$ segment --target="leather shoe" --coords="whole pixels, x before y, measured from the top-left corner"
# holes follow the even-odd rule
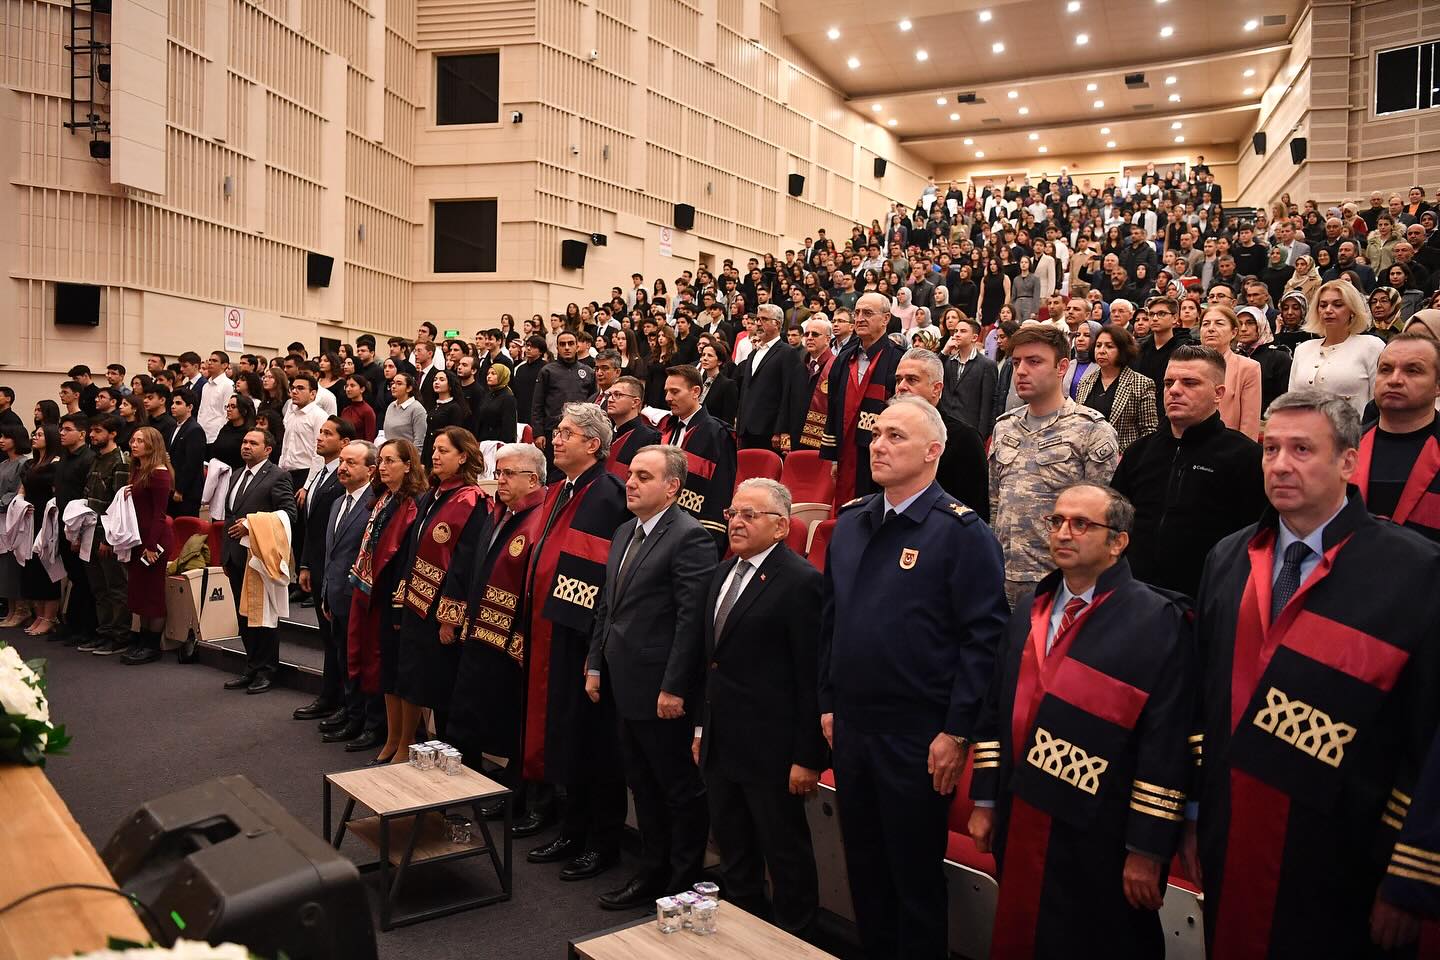
[[[516,838],[524,838],[532,836],[542,831],[554,821],[549,813],[532,810],[523,817],[512,824],[511,835]]]
[[[255,680],[258,675],[252,671],[247,671],[243,674],[225,682],[224,689],[229,690],[235,690],[248,688]]]
[[[567,861],[583,852],[580,841],[558,837],[549,843],[530,851],[527,855],[527,861],[533,863],[547,863]]]
[[[479,809],[479,814],[485,821],[497,821],[503,819],[505,811],[506,801],[502,799],[481,806]]]
[[[560,879],[566,881],[577,881],[594,877],[616,865],[619,860],[618,853],[604,854],[594,851],[587,851],[569,862],[560,872]]]
[[[334,713],[336,708],[334,704],[321,698],[317,698],[309,704],[295,709],[292,715],[295,720],[314,720],[329,716]]]
[[[597,901],[603,909],[615,911],[627,910],[653,906],[653,901],[662,892],[660,888],[646,877],[638,876],[631,880],[622,888],[600,896]]]
[[[260,673],[255,676],[253,681],[246,687],[246,694],[261,694],[269,691],[272,685],[272,681],[268,674]]]
[[[140,646],[135,646],[120,657],[122,664],[131,665],[142,665],[157,661],[163,657],[160,649]]]
[[[351,722],[351,717],[347,711],[342,710],[328,716],[318,724],[318,730],[322,733],[327,733],[345,727]]]
[[[352,722],[340,728],[322,733],[321,738],[322,742],[331,743],[348,741],[358,737],[363,730],[363,720],[357,718]]]
[[[358,736],[350,740],[344,748],[347,752],[359,752],[371,750],[384,744],[386,738],[375,730],[367,730],[361,732]]]

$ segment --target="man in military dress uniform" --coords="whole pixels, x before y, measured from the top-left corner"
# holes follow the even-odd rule
[[[819,653],[821,723],[833,749],[842,834],[859,934],[868,957],[941,960],[947,956],[947,900],[941,863],[946,849],[948,808],[991,676],[995,650],[1005,619],[1002,557],[998,543],[982,519],[938,486],[934,478],[947,438],[939,412],[919,397],[900,397],[878,416],[867,460],[883,492],[848,503],[841,509],[827,555]]]
[[[1033,589],[1050,568],[1049,533],[1044,520],[1061,489],[1083,479],[1107,484],[1119,460],[1116,433],[1101,413],[1064,396],[1063,386],[1070,350],[1065,333],[1045,324],[1022,327],[1010,339],[1014,390],[1026,404],[1006,412],[997,420],[989,453],[991,512],[993,528],[1005,548],[1005,591],[1012,610],[1025,592]]]

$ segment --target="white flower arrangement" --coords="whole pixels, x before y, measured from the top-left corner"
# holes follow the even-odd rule
[[[4,641],[0,641],[0,761],[43,766],[47,755],[60,755],[70,741],[62,725],[52,725],[45,691],[44,660],[24,661],[16,650]]]
[[[189,941],[181,939],[173,947],[143,946],[98,951],[77,956],[75,960],[219,960],[250,960],[250,954],[244,946],[231,943],[213,945],[200,941]]]

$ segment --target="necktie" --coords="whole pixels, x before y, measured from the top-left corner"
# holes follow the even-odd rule
[[[1296,541],[1286,548],[1281,569],[1274,586],[1272,597],[1271,620],[1273,624],[1300,586],[1301,578],[1301,565],[1312,552],[1311,548],[1303,542]]]
[[[321,469],[314,475],[306,492],[306,503],[308,504],[311,500],[320,486],[322,486],[328,473],[328,465],[322,465]]]
[[[671,422],[671,431],[668,444],[677,446],[681,445],[682,435],[685,428],[684,422],[677,416],[672,415]]]
[[[546,539],[559,514],[573,496],[574,490],[573,483],[567,480],[563,486],[550,515],[547,520],[541,539],[542,541]]]
[[[353,502],[352,496],[347,495],[342,499],[341,508],[334,529],[338,531],[343,524],[346,516]]]
[[[714,625],[714,634],[716,638],[720,636],[728,616],[742,591],[749,574],[750,564],[745,560],[740,560],[736,565],[730,584],[717,610]]]
[[[248,489],[253,474],[250,470],[246,470],[243,474],[241,481],[232,497],[230,499],[230,510],[233,514],[235,508],[243,498],[245,493]]]
[[[1087,605],[1087,601],[1080,597],[1073,597],[1066,602],[1058,628],[1047,644],[1046,650],[1047,656],[1056,642],[1060,639],[1073,624],[1080,613]]]
[[[503,529],[510,516],[510,512],[507,507],[501,511],[499,515],[495,520],[494,531],[487,547],[487,551],[492,548],[500,536]]]
[[[646,534],[643,525],[637,523],[630,545],[623,559],[622,564],[617,576],[616,593],[617,597],[627,583],[629,575],[639,555],[641,546],[646,538]]]

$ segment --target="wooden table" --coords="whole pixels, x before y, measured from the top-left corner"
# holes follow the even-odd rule
[[[769,924],[731,903],[721,902],[717,914],[717,933],[702,937],[686,930],[670,934],[660,934],[654,915],[609,930],[575,939],[569,943],[568,955],[571,960],[754,960],[759,957],[768,960],[834,960],[832,956]]]
[[[40,768],[0,764],[0,882],[0,906],[36,890],[61,883],[86,883],[115,887],[115,881]],[[146,944],[152,939],[128,902],[122,897],[91,890],[66,890],[42,895],[0,916],[0,960],[40,960],[103,949],[109,936]]]
[[[454,777],[436,769],[422,771],[407,763],[378,765],[325,775],[323,785],[323,829],[325,837],[338,850],[348,830],[378,851],[378,860],[359,866],[362,872],[378,869],[381,875],[381,930],[386,930],[509,899],[512,891],[512,791],[467,767]],[[488,855],[500,881],[501,891],[395,917],[393,912],[406,871],[414,866],[465,859]],[[463,844],[450,843],[445,823],[446,810],[463,807],[482,838]],[[504,801],[503,856],[492,838],[490,827],[478,809],[483,801],[500,798]],[[332,785],[347,796],[346,806],[333,836],[331,831]],[[360,819],[352,819],[357,801],[376,815]]]

